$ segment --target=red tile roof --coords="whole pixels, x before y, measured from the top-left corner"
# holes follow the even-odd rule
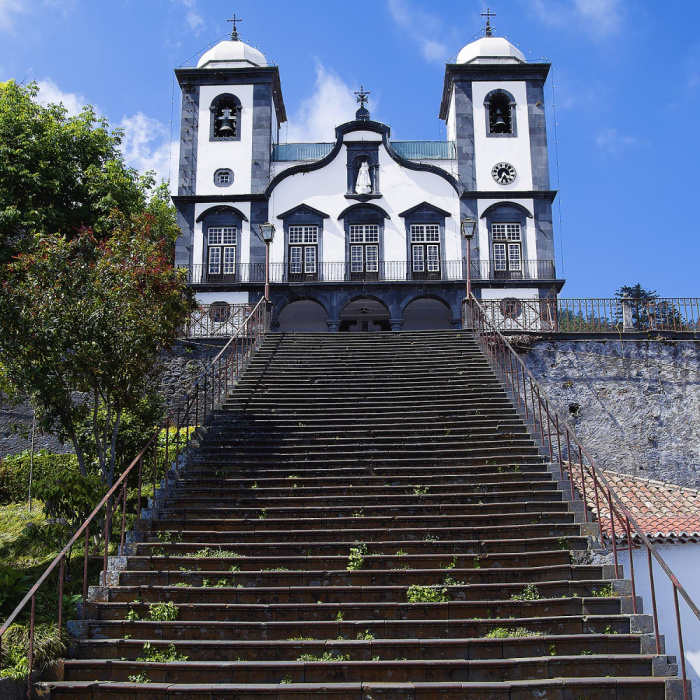
[[[673,542],[700,541],[700,490],[687,488],[668,483],[602,470],[605,477],[645,534],[655,541],[668,541]],[[596,501],[592,478],[588,474],[585,479],[586,489],[586,500],[591,510],[596,511]],[[599,492],[599,498],[604,531],[609,535],[612,531],[609,515],[609,509]],[[621,523],[616,520],[615,525],[616,533],[618,537],[623,535]],[[575,467],[574,481],[578,488],[581,482],[580,475]]]

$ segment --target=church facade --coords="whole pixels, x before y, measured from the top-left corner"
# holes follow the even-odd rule
[[[185,267],[200,302],[224,318],[228,305],[255,302],[263,296],[267,279],[273,308],[273,327],[283,330],[323,331],[410,330],[459,327],[468,275],[476,297],[499,300],[502,314],[518,314],[518,300],[553,297],[564,284],[555,271],[552,214],[555,192],[551,190],[543,92],[550,64],[526,62],[522,52],[487,28],[486,36],[465,46],[454,64],[447,64],[439,115],[447,126],[447,141],[392,141],[390,126],[374,121],[366,107],[367,93],[360,91],[355,119],[337,126],[333,143],[279,143],[280,125],[287,121],[278,67],[269,65],[261,52],[239,40],[236,32],[203,55],[196,66],[175,71],[182,91],[182,121],[178,195],[174,198],[182,234],[176,247],[176,266]],[[264,232],[268,237],[269,261],[267,265]]]

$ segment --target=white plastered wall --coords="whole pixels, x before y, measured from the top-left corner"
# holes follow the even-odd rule
[[[407,257],[405,220],[399,214],[425,201],[451,214],[445,221],[445,245],[442,253],[444,260],[462,260],[459,226],[459,199],[452,185],[442,177],[433,173],[406,169],[390,157],[377,134],[370,132],[352,132],[344,137],[346,142],[364,141],[379,143],[379,178],[382,197],[368,202],[384,209],[391,217],[384,222],[384,261],[405,261]],[[345,224],[337,218],[345,209],[360,202],[345,197],[347,190],[347,151],[343,148],[335,159],[322,169],[293,175],[282,181],[273,191],[270,202],[270,216],[278,229],[282,230],[283,222],[275,217],[303,203],[330,216],[323,223],[323,262],[345,262]],[[277,235],[272,245],[271,262],[284,262],[284,236]]]
[[[507,191],[532,190],[532,172],[526,86],[525,82],[484,82],[474,81],[473,87],[475,158],[476,182],[478,190],[500,190]],[[487,94],[496,89],[507,90],[516,100],[516,137],[487,137],[486,113],[484,102]],[[495,183],[491,173],[493,166],[500,162],[507,162],[515,167],[517,174],[515,181],[507,186]]]
[[[245,292],[214,291],[216,292],[200,292],[196,294],[197,301],[201,304],[211,304],[217,302],[225,302],[231,304],[241,304],[248,303],[249,299],[249,294]]]
[[[251,175],[253,116],[253,85],[233,85],[231,86],[201,86],[200,91],[199,122],[197,162],[197,195],[245,194],[251,192]],[[240,126],[241,138],[237,141],[210,141],[211,105],[214,99],[225,92],[235,95],[241,102]],[[221,168],[229,168],[235,173],[232,185],[225,188],[217,187],[214,183],[214,172]]]

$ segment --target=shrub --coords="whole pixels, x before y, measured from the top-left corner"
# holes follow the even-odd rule
[[[24,452],[17,455],[5,457],[0,463],[0,503],[24,501],[28,496],[31,457],[29,452]],[[76,455],[66,454],[55,454],[42,450],[34,454],[33,475],[33,480],[35,484],[47,478],[53,479],[64,474],[79,474]]]
[[[25,678],[28,672],[27,660],[29,651],[29,624],[15,624],[10,626],[3,637],[2,654],[2,671],[0,671],[0,677],[16,679]],[[53,623],[40,623],[35,626],[34,643],[34,668],[41,671],[52,663],[64,657],[67,649],[67,645],[61,633]]]

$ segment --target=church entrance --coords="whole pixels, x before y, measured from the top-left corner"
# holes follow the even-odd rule
[[[390,331],[390,312],[384,304],[374,299],[362,298],[346,304],[340,315],[340,332],[367,332]]]

